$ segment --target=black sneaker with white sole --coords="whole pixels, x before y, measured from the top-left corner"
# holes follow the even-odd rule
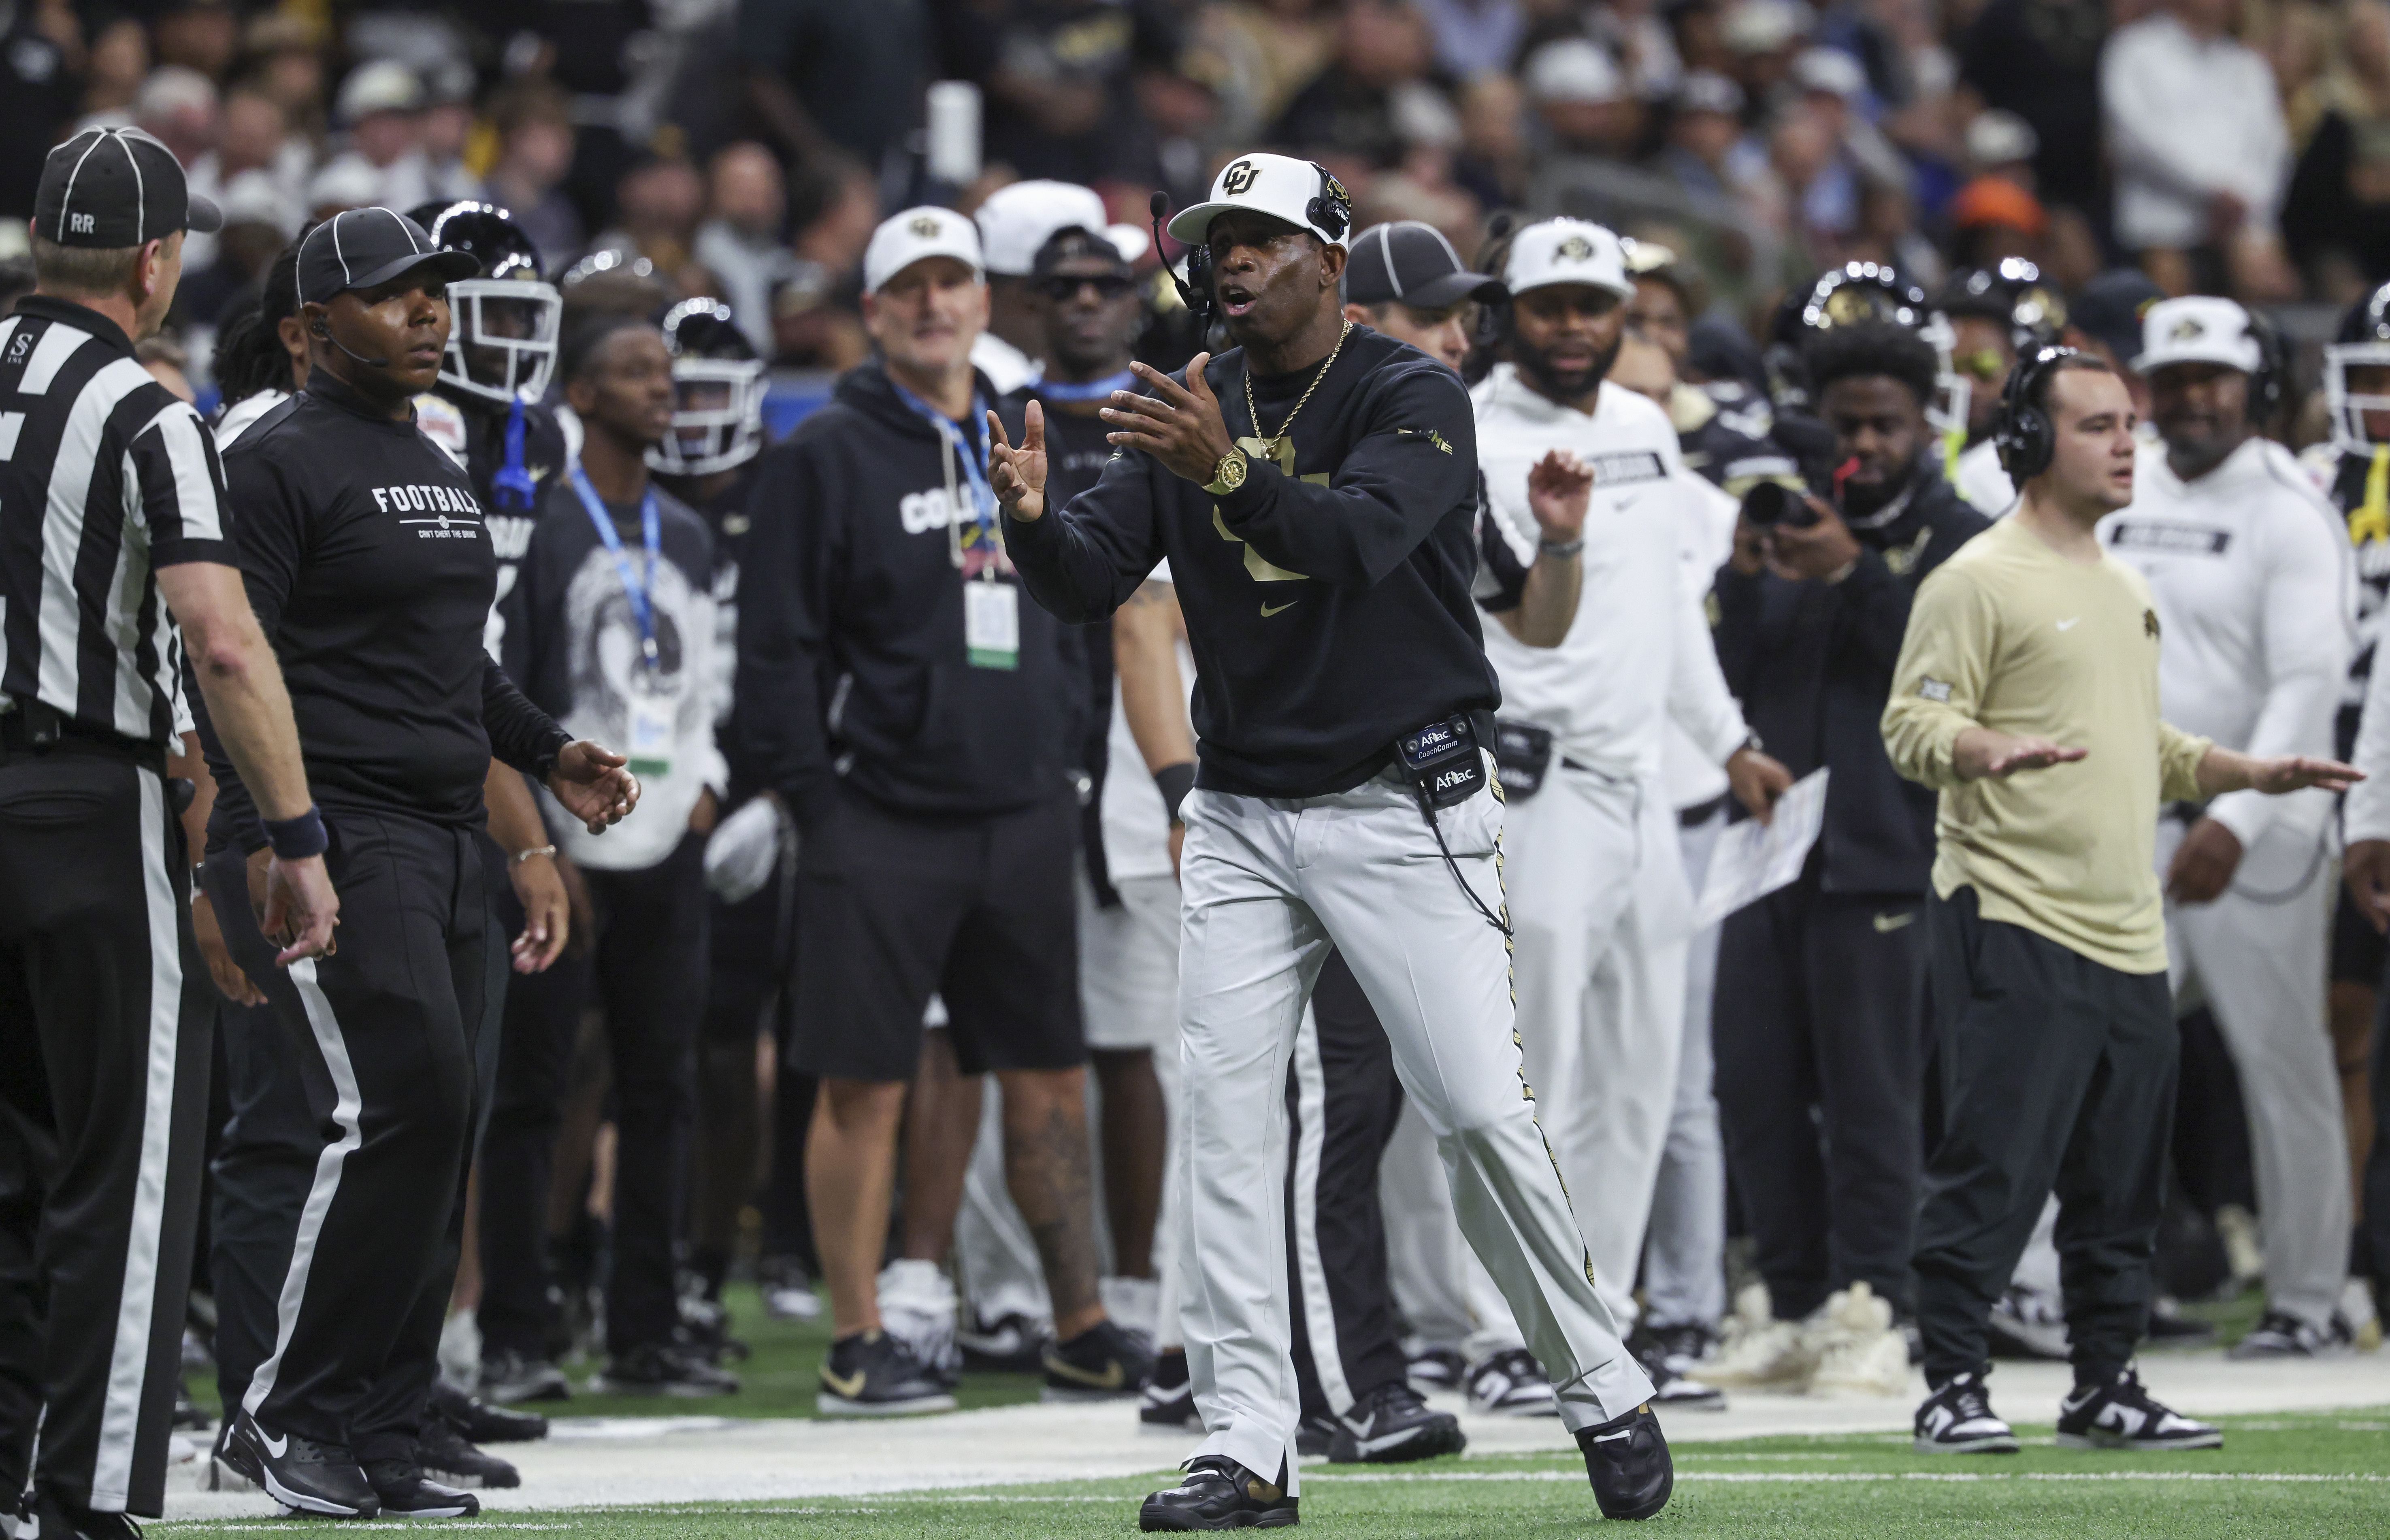
[[[1461,1389],[1470,1366],[1462,1353],[1449,1347],[1425,1347],[1407,1356],[1407,1378],[1413,1387],[1424,1393],[1434,1391]]]
[[[968,1329],[958,1324],[955,1336],[965,1368],[981,1372],[1041,1373],[1047,1333],[1040,1323],[1026,1315],[1009,1314],[991,1323],[981,1322],[973,1315]]]
[[[719,1367],[701,1352],[677,1341],[649,1341],[614,1354],[602,1373],[593,1377],[588,1385],[593,1394],[661,1395],[680,1398],[704,1398],[737,1393],[742,1386],[738,1375]]]
[[[2325,1359],[2347,1356],[2355,1352],[2353,1330],[2345,1317],[2336,1311],[2321,1327],[2284,1311],[2268,1310],[2247,1334],[2229,1351],[2227,1357],[2240,1361],[2288,1358]]]
[[[1226,1456],[1209,1456],[1190,1461],[1178,1485],[1152,1494],[1140,1505],[1140,1529],[1147,1532],[1179,1532],[1295,1526],[1299,1521],[1299,1499]]]
[[[481,1399],[502,1407],[527,1402],[561,1401],[572,1397],[572,1385],[559,1367],[547,1359],[512,1351],[504,1351],[482,1358],[479,1378]]]
[[[23,1540],[143,1540],[142,1532],[135,1521],[122,1512],[101,1512],[68,1505],[55,1494],[45,1490],[23,1500],[23,1507],[12,1516],[19,1527],[15,1533]]]
[[[875,1328],[836,1341],[820,1370],[821,1390],[816,1399],[819,1413],[834,1417],[907,1415],[954,1410],[956,1402],[944,1380],[919,1359],[902,1341]]]
[[[520,1474],[512,1463],[481,1449],[447,1421],[435,1415],[424,1418],[414,1453],[418,1463],[435,1480],[456,1487],[489,1489],[512,1488],[520,1485]]]
[[[288,1512],[338,1518],[372,1518],[379,1511],[381,1499],[346,1446],[323,1444],[294,1434],[275,1434],[263,1428],[250,1413],[240,1412],[225,1446],[224,1458],[236,1471],[261,1488]]]
[[[1044,1398],[1047,1401],[1105,1399],[1137,1394],[1154,1367],[1154,1355],[1140,1337],[1107,1319],[1066,1341],[1047,1344],[1041,1356],[1045,1378]]]
[[[1141,1431],[1175,1433],[1197,1427],[1198,1422],[1187,1358],[1183,1352],[1166,1352],[1157,1355],[1150,1374],[1140,1394],[1138,1418]]]
[[[470,1518],[480,1514],[479,1499],[471,1493],[431,1480],[413,1459],[371,1460],[363,1469],[380,1502],[382,1516],[418,1520]]]
[[[1626,1345],[1653,1383],[1652,1404],[1673,1410],[1726,1410],[1726,1396],[1721,1389],[1697,1379],[1677,1366],[1681,1356],[1669,1352],[1668,1339],[1656,1329],[1639,1329],[1631,1335]]]
[[[1577,1431],[1574,1436],[1586,1461],[1588,1478],[1601,1512],[1606,1519],[1640,1521],[1655,1516],[1666,1504],[1673,1490],[1673,1459],[1657,1418],[1647,1404],[1615,1418]]]
[[[1467,1440],[1455,1415],[1431,1408],[1406,1380],[1378,1385],[1348,1412],[1329,1419],[1333,1427],[1326,1455],[1330,1463],[1400,1463],[1461,1453]]]
[[[1339,1425],[1334,1418],[1324,1413],[1301,1417],[1296,1429],[1296,1448],[1299,1455],[1308,1459],[1327,1457]]]
[[[2178,1414],[2152,1398],[2139,1382],[2136,1371],[2128,1367],[2103,1384],[2081,1385],[2062,1400],[2055,1441],[2061,1447],[2118,1449],[2149,1452],[2221,1448],[2221,1431]]]
[[[1523,1347],[1494,1353],[1469,1368],[1466,1387],[1471,1403],[1483,1411],[1502,1415],[1520,1416],[1558,1415],[1558,1402],[1539,1363]]]
[[[1934,1390],[1919,1408],[1915,1418],[1913,1449],[1924,1454],[2015,1454],[2021,1447],[2011,1429],[1992,1411],[1985,1384],[1979,1374],[1968,1373],[1955,1376]]]
[[[1644,1327],[1637,1334],[1649,1347],[1638,1346],[1637,1356],[1648,1367],[1655,1359],[1678,1375],[1698,1378],[1701,1365],[1715,1351],[1717,1335],[1707,1326],[1698,1322],[1651,1324]]]
[[[428,1408],[433,1418],[447,1424],[465,1439],[477,1444],[536,1441],[546,1437],[550,1429],[546,1416],[496,1405],[458,1390],[443,1380],[434,1380]]]

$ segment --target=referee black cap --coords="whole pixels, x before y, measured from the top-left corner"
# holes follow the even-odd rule
[[[79,134],[48,151],[37,190],[32,232],[64,248],[119,249],[136,247],[184,229],[207,234],[222,228],[222,212],[211,199],[190,196],[182,164],[163,143],[135,127],[98,127]]]
[[[481,261],[469,251],[442,248],[415,221],[389,208],[370,207],[343,212],[314,226],[301,245],[298,263],[298,296],[302,302],[327,302],[343,290],[374,289],[418,267],[430,268],[443,282],[470,278],[482,272]]]
[[[1445,310],[1469,298],[1490,299],[1499,297],[1503,287],[1497,278],[1469,271],[1449,241],[1433,226],[1419,221],[1398,221],[1372,226],[1354,240],[1344,276],[1345,301],[1368,307],[1395,301],[1423,313]]]

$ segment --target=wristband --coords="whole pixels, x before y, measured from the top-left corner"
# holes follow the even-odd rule
[[[1175,825],[1182,824],[1181,808],[1186,798],[1194,788],[1196,768],[1190,761],[1163,766],[1152,773],[1164,802],[1168,822]]]
[[[328,835],[318,808],[312,804],[304,814],[293,818],[280,821],[263,820],[263,825],[275,857],[283,860],[297,860],[320,855],[328,848]]]
[[[1564,558],[1579,556],[1585,546],[1585,540],[1581,537],[1571,541],[1561,542],[1544,540],[1539,542],[1538,550],[1540,555]]]

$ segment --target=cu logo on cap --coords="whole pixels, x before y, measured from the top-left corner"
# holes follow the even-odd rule
[[[2195,317],[2188,317],[2178,322],[2170,331],[2170,340],[2178,341],[2189,340],[2204,335],[2204,326]]]
[[[1591,243],[1583,236],[1571,236],[1557,248],[1557,256],[1561,259],[1573,262],[1582,262],[1590,260],[1594,254]]]
[[[1241,196],[1251,188],[1258,178],[1258,170],[1250,160],[1235,162],[1224,173],[1221,185],[1223,195],[1230,197]]]
[[[939,222],[932,216],[924,215],[912,220],[906,227],[913,236],[925,239],[934,237],[939,234],[940,226]]]

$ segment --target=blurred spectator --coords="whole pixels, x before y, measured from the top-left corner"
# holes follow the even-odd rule
[[[1954,256],[1962,266],[1989,266],[2009,256],[2038,261],[2049,226],[2049,215],[2030,190],[2006,176],[1984,175],[1968,184],[1952,201],[1948,216],[1954,237]]]
[[[49,147],[65,136],[75,111],[75,81],[68,51],[51,32],[60,18],[46,13],[52,8],[18,1],[0,19],[0,219],[30,219],[41,168]],[[72,12],[65,12],[63,32],[73,37]]]
[[[1470,81],[1459,93],[1461,146],[1454,163],[1454,178],[1475,195],[1482,206],[1491,209],[1518,202],[1523,198],[1528,180],[1529,162],[1524,96],[1513,76],[1491,72]]]
[[[993,163],[1009,165],[1021,175],[1086,184],[1141,173],[1150,156],[1150,132],[1137,110],[1131,72],[1139,62],[1165,61],[1176,55],[1177,26],[1163,0],[1009,0],[1007,4],[957,8],[948,19],[943,43],[951,73],[981,82],[986,94],[986,157]]]
[[[1428,21],[1436,66],[1453,78],[1468,81],[1508,70],[1527,32],[1527,7],[1518,0],[1418,0],[1418,8]]]
[[[1400,161],[1406,140],[1398,124],[1399,98],[1404,92],[1433,89],[1423,83],[1433,58],[1427,24],[1415,9],[1385,0],[1347,0],[1339,19],[1334,62],[1294,96],[1270,136],[1301,155],[1321,161],[1343,161],[1354,168],[1385,168]]]
[[[186,69],[210,81],[222,80],[232,64],[239,45],[239,19],[226,0],[168,0],[152,19],[151,32],[155,57],[159,64]]]
[[[1337,32],[1328,0],[1237,0],[1201,11],[1192,23],[1188,54],[1182,67],[1212,90],[1220,107],[1215,131],[1224,146],[1243,147],[1262,140],[1303,88],[1325,70],[1337,50]]]
[[[1632,94],[1642,101],[1665,101],[1673,93],[1684,69],[1672,34],[1655,0],[1613,0],[1588,10],[1587,30],[1619,59]]]
[[[1739,0],[1720,19],[1718,40],[1730,58],[1732,73],[1749,99],[1767,101],[1789,75],[1792,60],[1811,32],[1816,19],[1810,7],[1794,0]]]
[[[1571,38],[1548,44],[1527,59],[1523,79],[1553,152],[1624,159],[1636,145],[1642,122],[1641,106],[1628,94],[1625,78],[1606,49],[1586,38]]]
[[[310,179],[305,195],[309,221],[321,221],[345,210],[383,204],[383,179],[374,166],[356,156],[342,156],[318,169]]]
[[[1728,194],[1728,159],[1743,136],[1741,119],[1745,99],[1740,87],[1726,76],[1708,71],[1694,71],[1681,78],[1676,94],[1665,144],[1659,153],[1657,166],[1690,190],[1716,199]]]
[[[2290,254],[2326,298],[2346,302],[2390,276],[2390,6],[2382,0],[2357,0],[2349,6],[2339,64],[2316,95],[2321,114],[2291,182],[2281,220]]]
[[[288,12],[267,11],[252,19],[244,38],[242,80],[282,109],[289,133],[307,139],[320,139],[326,131],[325,98],[326,68],[316,28],[302,19]]]
[[[482,196],[508,209],[548,264],[559,265],[584,247],[585,229],[571,201],[560,189],[571,164],[575,142],[568,104],[554,88],[538,83],[523,83],[511,87],[492,104],[492,122],[498,135],[497,158],[485,181]]]
[[[287,225],[286,239],[295,237],[304,208],[307,176],[312,159],[308,147],[289,133],[286,112],[275,99],[252,86],[235,87],[224,99],[214,148],[187,164],[191,193],[223,203],[234,183],[255,174],[268,185],[284,210],[276,223]],[[193,235],[185,239],[185,272],[202,270],[212,259],[213,237]],[[253,202],[260,195],[253,191],[249,196]]]
[[[452,60],[432,71],[429,78],[426,107],[419,119],[419,146],[432,199],[445,203],[478,197],[479,182],[466,166],[466,156],[474,123],[473,96],[475,82],[471,68],[459,60]]]
[[[778,163],[762,145],[742,141],[716,152],[709,168],[709,213],[695,236],[693,254],[716,278],[716,292],[729,305],[738,327],[765,359],[773,356],[774,291],[793,277],[798,259],[779,239],[788,201]]]
[[[712,290],[716,286],[694,273],[693,249],[697,227],[705,207],[705,183],[692,164],[678,156],[652,155],[634,164],[616,188],[616,224],[593,240],[594,250],[610,250],[643,257],[652,263],[656,276],[685,297]]]
[[[133,104],[133,122],[162,142],[186,168],[214,148],[219,130],[218,101],[215,86],[208,76],[187,67],[169,64],[157,68],[146,79]]]
[[[254,289],[280,250],[301,234],[302,212],[265,171],[253,168],[242,171],[209,195],[218,202],[225,221],[221,231],[206,237],[203,256],[191,255],[203,237],[186,237],[185,276],[177,298],[177,310],[195,320],[213,321],[232,301]]]
[[[98,124],[119,125],[130,122],[131,105],[149,71],[151,58],[148,32],[137,20],[121,18],[109,21],[94,37],[85,73],[83,100],[84,117],[78,127]]]
[[[1995,108],[1976,114],[1967,124],[1962,140],[1966,157],[1978,175],[2002,177],[2031,192],[2037,186],[2033,163],[2039,148],[2039,138],[2030,124],[2014,113]]]
[[[324,186],[346,195],[363,188],[370,179],[373,191],[348,206],[378,205],[405,211],[430,199],[433,195],[422,145],[422,120],[426,92],[413,70],[393,61],[379,60],[360,65],[343,81],[335,102],[334,119],[347,134],[347,148],[323,169]]]
[[[35,275],[31,256],[27,253],[0,258],[0,318],[11,314],[18,301],[34,290]]]
[[[2164,298],[2162,291],[2139,269],[2121,268],[2099,275],[2075,294],[2062,339],[2064,344],[2098,356],[2114,369],[2127,385],[2138,414],[2146,417],[2151,407],[2147,383],[2130,365],[2142,350],[2143,320],[2149,309]]]
[[[784,151],[797,160],[816,161],[838,152],[860,159],[875,174],[921,122],[920,96],[926,62],[934,56],[925,0],[739,0],[739,56],[746,65],[748,100]]]
[[[2090,149],[2100,135],[2099,58],[2108,30],[2106,0],[1988,0],[1957,41],[1961,78],[1987,105],[2015,114],[2038,138],[2034,162],[2040,196],[2049,201],[2091,211],[2101,203],[2101,164]]]

